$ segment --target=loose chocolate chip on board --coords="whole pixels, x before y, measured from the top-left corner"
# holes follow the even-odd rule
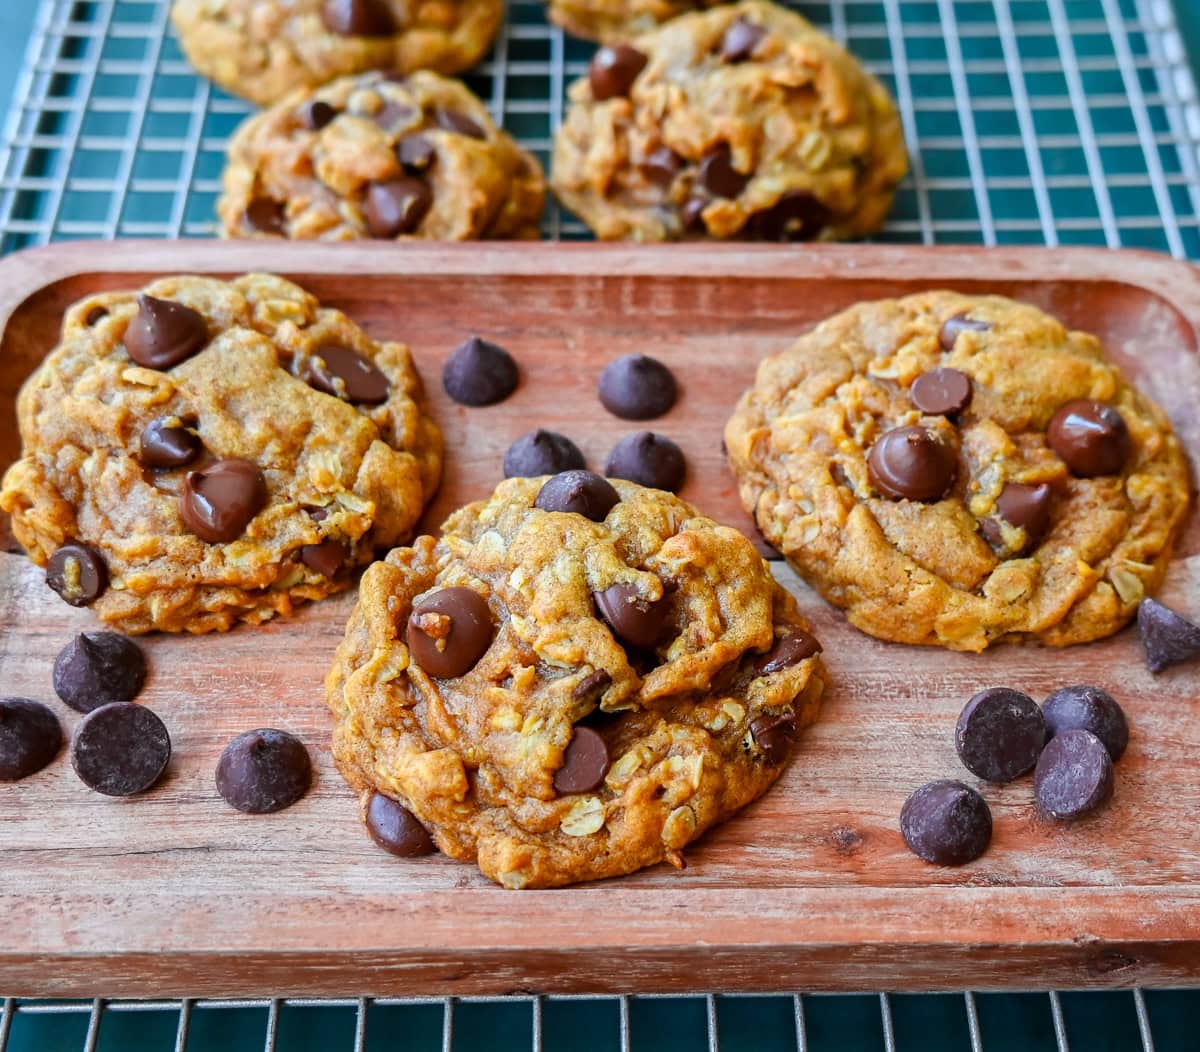
[[[1071,729],[1058,734],[1047,744],[1038,761],[1035,773],[1035,793],[1038,804],[1046,814],[1059,819],[1076,819],[1097,808],[1111,796],[1114,784],[1112,759],[1101,740],[1087,730]]]
[[[593,703],[598,703],[599,699],[611,684],[612,680],[611,676],[604,668],[593,671],[577,684],[572,693],[572,700],[579,702],[587,701]]]
[[[1057,411],[1050,422],[1047,434],[1047,443],[1074,474],[1084,478],[1119,474],[1128,460],[1132,446],[1127,426],[1120,412],[1112,406],[1094,400],[1080,399],[1069,402]]]
[[[633,584],[619,583],[592,594],[599,614],[617,638],[624,644],[649,651],[662,641],[670,627],[670,605],[667,594],[655,602],[644,597]]]
[[[1147,597],[1139,605],[1137,619],[1149,670],[1156,674],[1173,665],[1194,660],[1200,656],[1200,627],[1164,605]]]
[[[231,459],[216,462],[205,468],[187,473],[179,499],[180,515],[188,529],[208,543],[227,543],[240,537],[246,527],[267,502],[268,496],[264,475],[257,466],[245,460]]]
[[[556,793],[569,794],[587,792],[597,787],[603,780],[609,766],[609,754],[604,738],[595,730],[586,726],[575,726],[571,740],[564,752],[563,764],[554,775],[553,783]]]
[[[311,760],[303,743],[290,733],[274,729],[257,729],[241,733],[225,747],[216,767],[215,780],[217,791],[229,805],[242,813],[263,814],[278,812],[298,802],[309,790],[312,780]]]
[[[487,132],[476,121],[459,111],[440,107],[436,112],[435,119],[438,126],[444,130],[479,140],[487,140]]]
[[[822,647],[815,637],[802,630],[793,628],[785,635],[777,639],[769,651],[755,659],[754,670],[758,676],[770,675],[795,666],[804,660],[822,651]]]
[[[372,183],[368,186],[363,211],[370,235],[377,239],[389,239],[416,231],[432,205],[432,193],[427,185],[418,179],[407,176],[389,181]]]
[[[88,311],[85,319],[85,323],[89,328],[95,325],[101,320],[109,315],[108,309],[102,306],[95,306]]]
[[[953,416],[963,411],[969,404],[972,398],[973,390],[970,377],[958,370],[950,368],[938,368],[923,373],[911,384],[910,395],[913,402],[924,414]]]
[[[519,369],[511,354],[501,347],[473,335],[455,350],[447,360],[443,370],[443,388],[455,402],[472,407],[488,406],[502,401],[512,394],[519,382]]]
[[[6,697],[0,699],[0,781],[15,781],[30,776],[48,765],[57,755],[62,743],[61,727],[53,712],[45,705],[29,699]]]
[[[323,100],[311,100],[303,105],[298,112],[301,121],[308,130],[317,131],[329,125],[337,116],[337,112],[333,106]]]
[[[989,331],[992,327],[989,322],[981,321],[968,318],[965,313],[956,315],[945,322],[942,327],[939,334],[939,341],[942,348],[947,352],[952,350],[959,334],[965,331],[973,331],[978,332]]]
[[[408,620],[407,644],[416,663],[429,675],[439,678],[457,678],[472,670],[491,645],[494,629],[490,611],[485,600],[470,587],[451,587],[432,593],[416,603]]]
[[[683,452],[677,444],[668,438],[648,431],[642,431],[623,437],[611,452],[606,465],[606,476],[632,481],[646,487],[676,493],[682,486],[686,473],[686,465]]]
[[[619,494],[609,482],[598,475],[586,470],[570,470],[555,475],[543,484],[535,500],[535,507],[543,511],[580,514],[594,522],[603,522],[609,512],[620,500]]]
[[[988,781],[1000,783],[1011,781],[1034,767],[1046,741],[1047,729],[1042,712],[1033,700],[1021,692],[1007,688],[998,687],[983,690],[970,699],[960,714],[955,733],[956,750],[963,764],[974,774]]]
[[[436,848],[428,832],[408,809],[393,799],[377,792],[371,794],[367,802],[364,815],[365,826],[370,837],[378,846],[393,855],[406,858],[426,856],[435,852]]]
[[[254,229],[264,233],[283,234],[286,217],[286,209],[284,203],[265,197],[260,197],[252,200],[245,210],[245,217],[248,225]]]
[[[647,56],[633,47],[622,45],[600,47],[593,57],[589,66],[589,83],[594,101],[602,101],[628,95],[637,77],[647,64]]]
[[[961,782],[950,780],[940,780],[924,784],[908,798],[901,811],[900,827],[903,838],[912,852],[924,860],[937,865],[958,866],[972,861],[984,853],[990,841],[992,829],[992,820],[989,808],[980,794]]]
[[[748,182],[750,177],[734,168],[730,148],[726,142],[720,142],[710,150],[700,162],[698,177],[700,183],[711,195],[729,199],[737,198]]]
[[[117,702],[97,708],[83,718],[76,728],[71,745],[71,760],[78,777],[90,788],[104,795],[123,797],[137,794],[151,787],[165,771],[171,755],[171,741],[166,727],[156,714],[143,706],[125,702]]]
[[[584,468],[586,460],[578,447],[566,436],[540,428],[517,439],[509,448],[503,460],[503,473],[505,478],[518,477],[533,477]]]
[[[1015,527],[1023,528],[1026,532],[1025,551],[1036,547],[1048,532],[1050,525],[1051,488],[1048,484],[1030,485],[1015,483],[1007,483],[996,502],[996,508],[1001,517]]]
[[[762,752],[767,762],[773,764],[781,762],[786,758],[796,734],[795,716],[791,712],[774,715],[761,715],[750,722],[750,730],[755,743]]]
[[[754,239],[775,242],[803,242],[815,239],[830,218],[830,211],[813,195],[804,191],[791,191],[781,196],[771,207],[754,214],[748,225],[749,233]]]
[[[942,499],[953,485],[958,470],[954,452],[926,429],[918,426],[903,426],[886,431],[873,445],[868,456],[868,475],[873,486],[886,497],[897,500],[902,498],[931,503]]]
[[[130,358],[139,365],[156,370],[167,370],[199,352],[209,341],[207,324],[202,315],[182,304],[142,294],[138,296],[139,311],[125,328],[124,343]]]
[[[663,363],[646,355],[630,354],[616,359],[605,368],[598,383],[598,395],[601,402],[610,413],[623,419],[644,420],[661,416],[673,407],[677,398],[677,386],[673,374]]]
[[[388,379],[372,362],[348,348],[328,346],[320,349],[308,358],[304,378],[308,384],[319,391],[345,399],[354,404],[380,404],[387,400],[391,389]]]
[[[641,163],[639,169],[644,178],[657,185],[665,188],[671,186],[677,176],[684,166],[684,162],[671,148],[664,145],[657,148],[650,152]]]
[[[1055,736],[1068,730],[1081,729],[1091,732],[1104,744],[1114,762],[1120,759],[1128,744],[1129,732],[1126,718],[1119,704],[1109,693],[1100,688],[1087,685],[1077,685],[1056,689],[1043,704],[1042,709],[1049,734]]]
[[[108,585],[108,571],[102,556],[89,546],[79,543],[68,543],[57,549],[49,559],[46,571],[46,584],[68,604],[77,607],[90,605],[104,593]]]
[[[202,440],[175,417],[160,417],[153,420],[144,428],[139,440],[139,460],[144,466],[154,469],[172,469],[184,466],[196,459],[202,449]]]
[[[383,0],[325,0],[322,9],[322,20],[327,29],[340,35],[366,36],[370,37],[385,36],[396,32],[395,22],[387,5]]]
[[[397,158],[404,168],[413,172],[425,171],[432,166],[436,159],[436,149],[431,141],[423,136],[414,134],[407,136],[401,140],[397,147]]]
[[[147,669],[144,653],[134,641],[117,633],[99,632],[79,634],[58,654],[53,669],[53,687],[60,699],[71,708],[83,714],[108,704],[133,701],[144,685]]]
[[[766,28],[739,17],[727,29],[722,40],[721,49],[721,56],[726,62],[737,63],[745,61],[751,57],[758,46],[767,35]]]
[[[335,577],[345,565],[350,553],[347,546],[336,540],[329,538],[318,543],[303,546],[300,550],[300,559],[305,566],[324,577],[331,579]]]

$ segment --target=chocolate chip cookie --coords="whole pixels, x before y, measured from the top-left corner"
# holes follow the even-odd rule
[[[632,37],[651,30],[677,16],[701,8],[713,6],[716,0],[548,0],[547,13],[549,20],[574,35],[607,43],[626,41]]]
[[[340,311],[323,308],[313,296],[280,277],[252,273],[229,282],[191,275],[157,280],[143,290],[97,294],[72,306],[66,314],[59,344],[23,386],[17,402],[23,454],[4,476],[0,506],[12,515],[12,531],[36,563],[47,568],[47,584],[70,604],[92,607],[101,619],[129,632],[226,630],[238,621],[259,622],[350,586],[353,569],[371,560],[375,549],[405,542],[440,478],[442,435],[424,410],[420,381],[404,344],[373,341]]]
[[[816,717],[823,682],[818,643],[749,540],[670,495],[578,470],[556,476],[508,479],[486,500],[466,506],[446,521],[440,541],[424,536],[369,568],[326,686],[335,717],[334,756],[345,778],[368,799],[376,790],[410,811],[447,855],[476,862],[484,874],[508,888],[546,887],[627,873],[665,859],[681,866],[684,846],[764,792],[782,771],[797,732]]]
[[[1189,485],[1184,453],[1162,409],[1127,383],[1093,336],[1068,329],[1037,308],[1000,297],[933,292],[859,305],[829,319],[784,352],[765,359],[725,429],[726,444],[744,504],[766,537],[828,601],[845,609],[852,624],[883,639],[979,652],[995,642],[1033,639],[1060,646],[1102,638],[1118,630],[1160,583],[1189,502]]]
[[[569,87],[570,109],[556,139],[550,184],[559,199],[602,238],[646,241],[706,237],[776,241],[837,240],[864,236],[881,226],[908,166],[899,116],[887,92],[852,56],[798,15],[764,0],[748,0],[680,17],[627,43],[599,49],[586,76]]]
[[[170,14],[182,48],[196,70],[231,92],[265,107],[299,88],[313,88],[341,76],[372,70],[408,72],[423,68],[451,74],[473,66],[489,48],[503,18],[502,0],[180,0],[175,0]]]
[[[460,82],[422,71],[403,80],[375,72],[344,78],[315,90],[297,92],[267,111],[247,119],[230,141],[219,212],[223,236],[339,240],[360,239],[536,239],[544,200],[544,177],[538,161],[493,123],[484,105]]]

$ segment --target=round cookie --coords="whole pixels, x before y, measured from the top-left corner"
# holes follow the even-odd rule
[[[1081,643],[1115,633],[1160,583],[1189,501],[1188,467],[1163,410],[1125,381],[1092,335],[1071,331],[1033,306],[998,297],[930,291],[901,299],[860,304],[825,321],[783,353],[765,359],[725,429],[725,441],[744,504],[765,536],[828,601],[845,609],[852,625],[883,639],[979,652],[995,642],[1034,639],[1053,645]],[[1079,400],[1096,425],[1071,431]]]
[[[650,30],[675,17],[701,8],[713,6],[718,0],[548,0],[547,15],[549,20],[573,35],[607,43],[626,41],[632,37]]]
[[[489,48],[503,17],[502,0],[434,0],[424,3],[409,3],[405,0],[174,0],[171,17],[182,48],[195,69],[232,93],[266,107],[297,89],[315,87],[339,77],[373,69],[406,73],[423,68],[453,74],[474,65]]]
[[[312,91],[300,91],[243,123],[230,142],[218,209],[223,236],[340,240],[363,238],[462,240],[466,239],[537,239],[544,200],[544,179],[539,163],[493,123],[484,105],[460,82],[422,71],[400,81],[377,72],[344,78]]]
[[[48,566],[47,581],[67,602],[91,606],[101,619],[127,632],[226,630],[239,620],[256,623],[349,586],[353,568],[371,561],[375,549],[407,541],[441,474],[442,435],[424,410],[420,381],[404,344],[373,341],[348,318],[282,278],[251,273],[230,282],[193,276],[163,278],[142,291],[98,293],[67,310],[59,344],[23,386],[17,402],[23,453],[4,476],[0,506],[12,516],[13,533],[38,565]]]
[[[682,16],[626,45],[598,50],[587,76],[569,87],[570,108],[556,138],[551,177],[554,194],[602,238],[645,241],[705,237],[782,241],[847,239],[865,235],[881,227],[908,164],[899,116],[887,92],[850,54],[795,13],[762,0],[748,0]]]
[[[818,649],[789,594],[777,585],[749,540],[668,494],[613,479],[610,500],[575,502],[585,513],[542,509],[571,503],[580,487],[560,487],[539,503],[546,476],[503,481],[490,499],[466,506],[446,520],[440,542],[425,536],[372,566],[363,576],[358,602],[326,683],[335,717],[334,758],[355,789],[384,793],[412,812],[448,856],[477,863],[484,874],[509,888],[546,887],[627,873],[665,859],[681,866],[684,846],[764,792],[781,772],[797,731],[815,719],[823,680]]]

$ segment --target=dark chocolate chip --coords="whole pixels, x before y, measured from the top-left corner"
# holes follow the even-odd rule
[[[417,115],[417,110],[405,103],[388,99],[383,106],[374,116],[375,123],[388,132],[394,132],[413,123]]]
[[[241,733],[224,748],[216,768],[215,781],[218,792],[227,803],[238,811],[251,814],[264,814],[278,812],[298,802],[310,790],[312,779],[311,759],[303,743],[290,733],[273,729],[258,729]]]
[[[641,174],[649,181],[664,188],[670,186],[683,167],[684,162],[673,150],[664,145],[657,148],[648,154],[639,167]]]
[[[300,559],[305,566],[324,577],[332,579],[344,567],[350,553],[346,545],[334,539],[324,539],[321,543],[305,545],[300,549]]]
[[[680,208],[680,221],[683,231],[693,233],[705,233],[707,228],[703,218],[703,212],[709,202],[704,197],[689,197]]]
[[[776,640],[770,650],[756,659],[753,666],[756,676],[770,675],[785,670],[822,651],[822,647],[814,636],[798,628],[790,628],[786,634]]]
[[[603,522],[609,512],[620,500],[620,496],[614,487],[605,479],[589,471],[576,469],[559,473],[546,481],[541,488],[535,500],[535,506],[542,511],[580,514],[594,522]]]
[[[264,475],[257,466],[245,460],[231,459],[216,462],[203,469],[189,472],[186,476],[179,500],[180,515],[188,529],[208,543],[227,543],[240,537],[246,527],[267,502],[268,496]]]
[[[628,95],[637,77],[647,64],[647,56],[633,47],[624,44],[598,48],[589,65],[589,82],[594,101],[601,101]]]
[[[62,744],[62,731],[56,716],[47,706],[29,699],[6,697],[0,699],[0,782],[23,779],[46,767],[56,756]]]
[[[337,112],[333,106],[323,100],[311,100],[303,105],[298,112],[302,122],[308,130],[316,131],[320,130],[332,122],[337,117]]]
[[[1128,460],[1132,446],[1127,426],[1120,412],[1112,406],[1093,400],[1080,399],[1069,402],[1057,411],[1051,420],[1047,433],[1048,444],[1076,476],[1091,477],[1119,474]]]
[[[475,120],[456,110],[443,108],[439,108],[435,114],[435,120],[438,126],[444,130],[479,140],[486,140],[488,136],[486,131]]]
[[[610,453],[606,467],[606,476],[631,481],[643,486],[675,493],[683,484],[686,468],[683,452],[677,444],[668,438],[648,431],[629,434],[620,440]]]
[[[572,700],[578,702],[598,703],[599,699],[611,684],[612,680],[611,676],[604,668],[593,671],[577,684],[572,693]]]
[[[964,373],[952,368],[937,368],[924,373],[913,382],[909,393],[913,402],[924,414],[953,416],[965,409],[971,401],[973,393],[971,378]]]
[[[160,718],[147,707],[126,702],[115,702],[96,709],[85,716],[76,727],[71,746],[71,761],[78,777],[90,788],[105,795],[123,797],[139,793],[151,787],[165,771],[171,756],[171,742],[167,729]]]
[[[961,782],[950,780],[938,780],[920,787],[906,801],[900,814],[900,827],[903,838],[912,852],[927,862],[940,865],[955,866],[970,862],[982,855],[991,840],[992,820],[989,808],[980,794]]]
[[[932,502],[942,499],[954,483],[957,467],[954,451],[944,444],[930,430],[917,426],[903,426],[886,431],[873,445],[868,456],[868,475],[873,486],[886,497],[896,500],[903,499]]]
[[[124,338],[125,347],[131,359],[144,367],[165,371],[196,354],[209,342],[207,323],[200,314],[182,304],[142,294],[138,298],[139,311],[127,326]]]
[[[561,794],[570,794],[587,792],[597,787],[603,780],[610,763],[607,746],[603,737],[595,730],[586,726],[575,726],[571,740],[564,752],[563,764],[555,774],[553,780],[555,791]]]
[[[1114,784],[1112,759],[1101,740],[1087,730],[1071,729],[1058,734],[1047,743],[1038,761],[1035,773],[1035,793],[1038,804],[1045,813],[1058,819],[1075,819],[1097,808],[1111,796]]]
[[[446,361],[443,371],[443,388],[455,402],[472,407],[488,406],[502,401],[512,394],[518,385],[519,377],[518,367],[512,355],[501,347],[473,335],[457,348]]]
[[[327,29],[340,35],[376,37],[389,35],[396,32],[397,27],[385,0],[325,0],[322,9],[322,20]]]
[[[174,417],[160,417],[151,421],[141,433],[139,445],[139,460],[144,466],[155,469],[171,469],[184,466],[193,461],[202,451],[202,440]]]
[[[324,507],[305,508],[307,513],[314,522],[320,522],[326,520],[330,513],[328,508]]]
[[[408,234],[416,230],[432,205],[432,193],[424,181],[411,177],[401,177],[392,181],[369,183],[363,210],[370,235],[377,239],[391,239],[403,234]]]
[[[1049,530],[1052,489],[1047,483],[1033,486],[1016,483],[1007,483],[997,500],[996,508],[1001,517],[1013,526],[1026,530],[1025,551],[1035,548]]]
[[[775,242],[801,242],[810,241],[817,237],[830,218],[830,212],[816,197],[806,191],[792,191],[782,195],[774,205],[753,215],[748,226],[748,231],[754,239]]]
[[[327,345],[307,359],[304,379],[311,386],[318,390],[356,404],[379,404],[387,400],[391,389],[388,379],[372,362],[348,348]]]
[[[377,845],[393,855],[408,858],[426,856],[435,852],[436,848],[427,830],[408,809],[395,800],[380,793],[372,793],[367,803],[364,818],[368,834]]]
[[[95,306],[90,309],[85,318],[85,325],[91,327],[97,324],[101,320],[109,315],[109,310],[102,306]]]
[[[1011,781],[1033,768],[1046,741],[1047,729],[1042,712],[1033,700],[1021,692],[1007,688],[997,687],[983,690],[970,699],[960,714],[955,730],[955,744],[960,760],[974,774],[988,781],[1000,783]]]
[[[578,447],[566,436],[539,428],[521,437],[510,446],[503,460],[503,477],[533,477],[584,468],[586,460]]]
[[[617,638],[624,644],[645,650],[653,649],[663,638],[671,627],[670,622],[671,606],[667,594],[655,602],[645,598],[633,584],[617,583],[593,594],[599,614]]]
[[[1079,729],[1091,732],[1104,744],[1114,762],[1120,759],[1128,744],[1129,734],[1127,721],[1119,704],[1109,693],[1100,688],[1087,685],[1074,685],[1055,690],[1043,704],[1042,710],[1050,736],[1055,736],[1069,730]]]
[[[967,317],[965,313],[961,313],[950,318],[943,325],[939,333],[939,341],[942,348],[946,351],[952,351],[959,334],[965,331],[973,331],[978,332],[989,331],[992,327],[989,322],[974,320]]]
[[[1173,665],[1194,660],[1200,656],[1200,627],[1164,605],[1147,597],[1139,605],[1137,619],[1148,667],[1151,672],[1156,674]]]
[[[773,715],[761,715],[750,722],[750,730],[755,743],[762,752],[768,763],[774,764],[782,762],[787,756],[797,731],[794,713],[788,713]]]
[[[57,549],[50,557],[46,572],[46,584],[70,605],[80,607],[89,605],[104,593],[108,585],[108,574],[106,565],[100,554],[89,546],[78,543],[68,543]]]
[[[730,147],[726,142],[720,142],[700,161],[698,176],[699,183],[712,195],[729,199],[735,198],[742,192],[750,177],[736,170],[733,165]]]
[[[643,420],[661,416],[672,408],[677,398],[677,385],[672,373],[665,365],[653,358],[639,354],[629,354],[616,359],[605,368],[598,382],[598,393],[600,401],[609,412],[624,419]]]
[[[490,610],[485,600],[473,589],[461,586],[443,589],[423,598],[415,604],[408,622],[407,642],[413,658],[428,674],[440,678],[458,678],[473,669],[491,645],[494,631]]]
[[[437,158],[436,149],[432,142],[423,136],[414,134],[407,136],[398,143],[396,152],[399,162],[408,170],[413,172],[424,171],[431,167]]]
[[[80,633],[57,656],[53,670],[53,687],[60,699],[71,708],[83,714],[107,704],[132,701],[143,688],[148,668],[141,648],[132,640],[115,632]]]
[[[264,197],[252,199],[245,211],[245,217],[249,226],[261,232],[273,234],[283,234],[286,217],[286,209],[283,203]]]
[[[757,47],[767,37],[767,30],[761,26],[740,17],[729,26],[724,35],[721,44],[721,56],[726,62],[733,63],[743,62],[750,58]]]

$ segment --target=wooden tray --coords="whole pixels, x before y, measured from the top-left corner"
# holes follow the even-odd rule
[[[0,790],[0,991],[7,995],[376,995],[423,992],[922,989],[1169,984],[1200,980],[1199,670],[1147,674],[1135,633],[1067,651],[1005,646],[981,657],[884,644],[859,634],[784,569],[824,644],[832,683],[820,721],[773,792],[689,851],[686,872],[660,866],[630,877],[566,890],[512,893],[493,887],[470,866],[439,858],[404,863],[376,849],[357,824],[354,800],[331,765],[322,680],[354,597],[314,604],[293,619],[213,637],[146,639],[154,673],[142,698],[168,722],[177,750],[165,783],[140,799],[113,801],[85,790],[64,757],[36,777]],[[673,413],[651,426],[678,439],[690,459],[689,497],[718,519],[747,526],[719,448],[723,420],[764,354],[784,347],[808,324],[855,301],[940,286],[1009,293],[1096,332],[1139,383],[1166,406],[1194,459],[1200,454],[1200,281],[1192,267],[1150,255],[1083,250],[863,247],[355,246],[126,242],[51,247],[0,262],[2,463],[17,455],[12,403],[20,383],[55,340],[63,308],[88,292],[135,286],[166,272],[281,271],[374,332],[412,345],[450,446],[444,485],[426,520],[432,529],[452,507],[490,492],[509,441],[539,423],[574,435],[595,467],[627,425],[604,413],[593,393],[601,365],[621,352],[650,351],[672,365],[685,391]],[[932,777],[968,777],[954,755],[952,726],[963,701],[983,685],[1010,684],[1041,698],[1058,685],[1095,681],[1123,700],[1133,729],[1111,806],[1069,828],[1037,816],[1030,779],[983,790],[995,813],[995,840],[981,861],[959,870],[931,868],[907,853],[896,827],[908,791]],[[0,553],[0,690],[51,700],[50,667],[60,646],[94,619],[59,602],[23,555]],[[316,756],[317,788],[303,803],[274,817],[243,817],[218,800],[212,774],[220,749],[236,732],[267,724],[300,733]],[[450,404],[439,387],[442,359],[469,332],[508,345],[524,369],[517,395],[496,408],[468,410]],[[1193,515],[1168,580],[1164,600],[1200,616],[1200,526]],[[77,717],[54,702],[68,728]]]

